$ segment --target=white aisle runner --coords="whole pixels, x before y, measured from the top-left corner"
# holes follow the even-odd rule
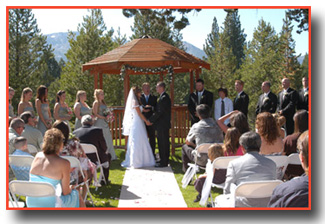
[[[147,167],[149,168],[133,169],[131,168],[126,170],[121,191],[118,207],[122,208],[128,207],[132,208],[137,207],[160,207],[158,208],[166,207],[170,208],[181,207],[187,207],[181,192],[175,178],[171,167],[159,168],[151,167]]]

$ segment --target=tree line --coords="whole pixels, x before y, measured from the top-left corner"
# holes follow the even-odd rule
[[[250,120],[256,119],[254,113],[260,89],[261,83],[266,80],[272,82],[272,91],[276,93],[280,91],[280,85],[282,77],[287,77],[291,79],[293,88],[301,89],[301,78],[308,75],[308,55],[306,55],[301,66],[296,59],[300,56],[295,53],[295,42],[292,37],[292,20],[300,22],[300,32],[308,30],[308,10],[288,10],[287,14],[283,21],[283,26],[281,31],[278,35],[270,24],[261,19],[256,27],[251,41],[246,42],[246,35],[241,27],[240,18],[237,9],[229,9],[221,27],[219,27],[217,19],[213,18],[211,32],[207,37],[203,48],[207,56],[204,60],[211,64],[211,71],[204,70],[201,76],[205,81],[207,89],[214,93],[215,99],[218,98],[217,89],[221,87],[227,88],[231,98],[235,97],[234,83],[237,78],[245,82],[245,91],[250,95],[249,116]],[[55,60],[52,46],[47,43],[46,38],[40,31],[31,9],[9,9],[9,85],[19,93],[27,86],[36,91],[37,87],[42,84],[49,88],[49,98],[53,106],[56,92],[61,89],[66,91],[68,104],[72,106],[75,100],[75,96],[78,90],[86,90],[89,102],[93,102],[94,81],[89,72],[82,72],[81,65],[126,43],[129,39],[118,30],[115,32],[112,28],[108,29],[105,23],[100,9],[90,9],[78,26],[77,31],[78,35],[69,30],[68,39],[70,47],[66,54],[67,62]],[[191,12],[200,13],[200,9],[125,9],[121,12],[128,18],[134,17],[131,40],[147,35],[159,39],[179,48],[184,49],[181,30],[190,24],[186,14]],[[109,105],[124,105],[123,83],[118,75],[103,75],[103,88],[106,95],[106,100]],[[188,74],[176,74],[175,79],[175,103],[184,104],[188,102],[190,80]],[[149,82],[153,87],[159,79],[159,75],[143,75],[141,76],[131,76],[130,84],[140,86],[144,82]],[[15,96],[12,105],[18,105],[19,97]]]

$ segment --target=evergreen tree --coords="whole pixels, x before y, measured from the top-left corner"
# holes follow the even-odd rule
[[[282,53],[282,62],[279,67],[280,69],[281,75],[290,79],[292,84],[292,87],[295,88],[299,87],[301,84],[301,72],[300,65],[298,61],[298,57],[300,57],[300,55],[296,56],[295,47],[295,42],[292,36],[293,25],[291,25],[291,21],[289,19],[287,15],[283,21],[283,23],[282,30],[280,34],[280,39],[281,47],[279,48],[281,53]]]
[[[124,33],[123,37],[120,31],[120,27],[118,27],[117,32],[117,36],[114,36],[113,40],[114,42],[115,47],[118,47],[124,45],[126,42],[127,44],[127,38],[125,34]]]
[[[207,58],[211,58],[214,56],[216,47],[218,45],[219,41],[219,28],[218,23],[216,17],[214,17],[212,25],[211,33],[209,34],[208,35],[206,41],[205,39],[205,43],[207,44],[203,45],[203,49],[207,56]]]
[[[301,67],[302,78],[303,77],[308,77],[309,75],[309,55],[306,53],[303,60]],[[299,90],[301,87],[302,86],[299,86]]]
[[[224,23],[224,30],[223,32],[228,36],[229,36],[228,44],[236,58],[236,69],[240,68],[245,56],[244,51],[244,47],[246,43],[246,34],[244,34],[244,29],[241,29],[240,17],[238,14],[238,9],[234,9],[232,10],[227,10],[227,14]]]
[[[289,9],[286,13],[290,21],[293,20],[299,23],[298,25],[298,29],[296,32],[299,34],[303,32],[304,31],[308,31],[309,29],[309,9]]]
[[[261,84],[265,81],[270,81],[272,86],[271,85],[271,90],[276,94],[278,93],[281,87],[281,80],[282,76],[279,71],[279,66],[281,62],[281,53],[279,50],[280,46],[279,42],[279,38],[274,29],[269,23],[267,24],[263,19],[259,21],[258,27],[254,31],[253,37],[252,41],[248,43],[248,46],[244,63],[243,63],[239,72],[241,78],[245,83],[244,91],[250,96],[249,111],[248,117],[252,128],[254,126],[255,116],[255,110],[258,98],[261,93]]]
[[[10,9],[9,12],[9,85],[15,89],[18,93],[22,91],[22,89],[28,86],[36,92],[36,88],[41,84],[45,84],[49,85],[49,81],[54,80],[53,78],[55,67],[53,59],[54,58],[52,46],[47,44],[46,40],[46,36],[43,36],[38,28],[36,19],[35,19],[31,9]],[[17,105],[19,101],[19,97],[14,97],[13,101],[13,105]]]
[[[88,11],[90,14],[83,17],[83,22],[79,24],[77,30],[78,36],[74,33],[70,31],[68,37],[70,48],[66,53],[67,61],[65,66],[63,69],[60,80],[58,80],[58,84],[54,82],[49,90],[53,95],[60,89],[66,90],[67,101],[70,106],[73,106],[76,94],[78,90],[85,90],[87,93],[87,98],[90,105],[93,103],[94,81],[94,77],[87,71],[82,73],[82,65],[87,62],[113,49],[113,43],[111,38],[113,34],[113,30],[112,29],[108,31],[104,22],[101,10],[99,9],[92,9]],[[103,77],[103,84],[106,97],[110,95],[110,100],[106,99],[107,103],[111,105],[117,103],[116,94],[114,94],[114,89],[121,89],[116,80],[117,77],[108,76],[104,74]],[[110,79],[114,79],[111,83]]]

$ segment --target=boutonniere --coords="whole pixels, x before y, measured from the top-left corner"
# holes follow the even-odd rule
[[[304,93],[304,97],[308,96],[308,91]]]
[[[284,96],[288,95],[288,93],[286,92],[284,92]]]
[[[269,101],[269,97],[264,97],[263,102],[264,103],[267,101]]]

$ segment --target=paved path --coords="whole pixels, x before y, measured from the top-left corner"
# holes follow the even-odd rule
[[[171,167],[160,168],[150,167],[149,168],[133,169],[131,168],[126,170],[121,191],[119,203],[118,207],[122,208],[129,207],[133,208],[136,207],[153,207],[166,208],[187,207],[181,192],[175,178]]]

